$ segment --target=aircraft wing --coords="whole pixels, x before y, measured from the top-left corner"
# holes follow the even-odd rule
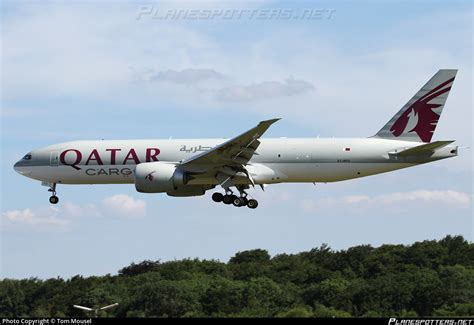
[[[279,120],[279,118],[260,122],[258,125],[240,135],[212,148],[211,150],[201,153],[183,161],[179,166],[182,169],[186,171],[197,172],[205,172],[227,166],[239,166],[246,165],[254,154],[260,143],[259,139],[272,124]]]

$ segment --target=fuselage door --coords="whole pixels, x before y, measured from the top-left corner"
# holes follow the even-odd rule
[[[59,153],[57,152],[51,152],[50,157],[50,166],[57,167],[59,164]]]

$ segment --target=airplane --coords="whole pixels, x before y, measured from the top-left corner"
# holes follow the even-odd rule
[[[211,200],[238,207],[246,206],[252,209],[257,208],[259,202],[248,195],[247,190],[257,185],[264,189],[264,185],[280,183],[324,183],[341,181],[383,173],[457,156],[459,147],[451,145],[454,141],[431,141],[434,132],[457,73],[456,69],[441,69],[373,136],[365,138],[262,138],[267,129],[279,119],[265,120],[242,134],[225,141],[217,139],[121,140],[75,141],[56,144],[28,152],[23,158],[14,164],[14,170],[22,175],[42,182],[52,194],[49,199],[51,204],[57,204],[59,200],[56,194],[56,184],[134,184],[137,191],[143,193],[165,193],[170,196],[179,197],[200,196],[217,186],[223,187],[223,192],[214,192]]]

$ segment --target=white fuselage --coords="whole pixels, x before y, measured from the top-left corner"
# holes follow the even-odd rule
[[[256,184],[266,184],[288,182],[335,182],[382,173],[450,157],[457,156],[457,146],[447,146],[438,150],[431,155],[405,158],[398,157],[394,153],[423,144],[418,142],[371,138],[324,139],[316,138],[276,138],[272,139],[260,139],[261,144],[246,167]],[[225,139],[172,139],[168,140],[123,140],[77,141],[57,144],[29,152],[31,159],[21,160],[15,165],[15,170],[25,176],[49,183],[72,184],[104,184],[135,183],[134,171],[137,164],[156,161],[178,163],[224,142]],[[217,184],[215,177],[193,179],[188,184]]]

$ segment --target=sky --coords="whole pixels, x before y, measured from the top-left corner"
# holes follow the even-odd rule
[[[326,243],[336,251],[356,245],[408,244],[457,234],[473,241],[473,149],[462,148],[458,157],[381,175],[330,184],[280,184],[250,191],[259,201],[259,209],[236,208],[212,202],[209,191],[204,198],[172,198],[162,194],[139,194],[132,185],[58,185],[59,205],[49,205],[47,188],[14,172],[12,165],[30,150],[56,143],[81,139],[230,138],[266,119],[281,117],[267,132],[264,137],[369,137],[377,132],[439,68],[460,69],[432,140],[455,140],[460,147],[473,147],[473,92],[473,9],[471,1],[298,1],[286,2],[264,1],[151,2],[101,1],[2,1],[0,14],[1,28],[1,170],[0,278],[63,277],[111,274],[135,261],[192,258],[227,260],[239,251],[258,248],[267,249],[271,255],[302,252]]]

